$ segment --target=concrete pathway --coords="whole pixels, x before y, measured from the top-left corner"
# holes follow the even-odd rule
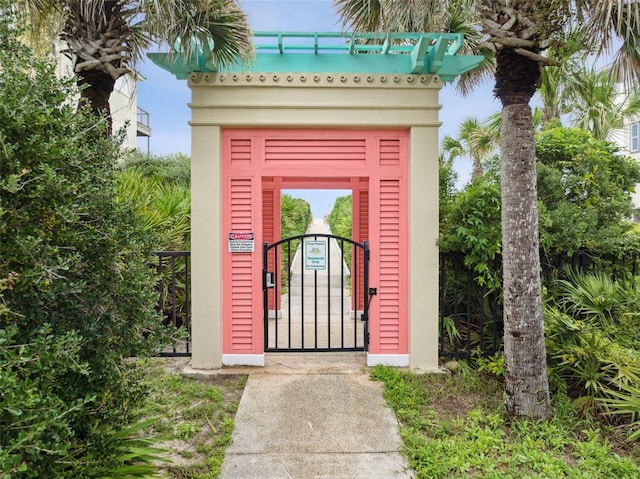
[[[382,395],[382,383],[370,381],[363,353],[317,354],[284,354],[268,354],[264,370],[250,373],[236,416],[232,445],[227,449],[220,478],[225,479],[311,479],[315,478],[348,479],[371,479],[410,478],[414,477],[400,453],[401,442],[397,432],[397,422],[393,413],[386,405]]]

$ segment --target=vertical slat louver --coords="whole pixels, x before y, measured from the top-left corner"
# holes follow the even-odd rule
[[[369,239],[368,235],[369,227],[369,194],[368,190],[358,190],[359,202],[359,211],[353,212],[359,216],[357,239],[361,243]],[[365,295],[363,290],[364,268],[363,254],[358,248],[357,268],[358,266],[357,277],[359,280],[357,297],[358,301],[357,310],[362,311],[364,310],[364,303]]]
[[[275,220],[275,215],[277,203],[276,200],[276,192],[271,189],[263,189],[262,195],[263,233],[263,241],[270,244],[276,241],[277,234]],[[274,272],[279,276],[279,271],[276,271],[274,255],[270,255],[268,258],[267,271]],[[270,311],[276,310],[275,295],[269,295],[269,302],[268,307]]]
[[[252,258],[252,253],[232,253],[231,258],[231,306],[232,318],[231,325],[232,346],[235,351],[251,351],[252,345],[253,330],[252,325],[253,309]],[[232,179],[230,187],[231,232],[252,232],[252,186],[251,179]]]
[[[381,292],[379,299],[379,342],[381,351],[398,351],[400,338],[399,324],[400,312],[400,284],[401,280],[400,241],[399,237],[400,227],[400,183],[398,179],[380,180],[380,215],[379,261],[380,273],[379,288]]]

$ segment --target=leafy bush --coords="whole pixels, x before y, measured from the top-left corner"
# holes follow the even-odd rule
[[[144,232],[150,237],[155,239],[154,249],[166,251],[190,250],[190,219],[191,197],[190,188],[188,183],[173,181],[158,174],[153,176],[141,168],[131,167],[117,174],[117,201],[124,204],[131,202],[139,222]]]
[[[16,22],[5,17],[0,18],[0,220],[0,432],[0,478],[83,477],[106,475],[124,465],[127,455],[122,453],[123,436],[118,433],[127,427],[133,410],[145,397],[136,372],[122,360],[132,354],[143,354],[159,349],[164,333],[154,309],[155,280],[148,266],[151,241],[141,234],[129,205],[115,202],[114,166],[118,156],[118,141],[106,136],[104,122],[81,109],[77,112],[68,101],[75,89],[73,82],[57,81],[52,65],[35,59],[29,50],[17,42]]]
[[[312,220],[312,213],[309,203],[305,200],[297,198],[293,198],[290,194],[281,194],[281,237],[286,238],[294,236],[301,235],[305,233]]]
[[[482,286],[486,285],[492,289],[499,288],[501,283],[501,276],[494,266],[496,255],[501,254],[501,213],[500,184],[493,180],[487,180],[479,179],[472,182],[449,203],[445,217],[442,222],[439,243],[441,250],[463,253],[465,266],[472,268],[476,272],[475,280],[477,284]]]
[[[132,150],[125,153],[119,164],[120,169],[124,171],[134,170],[142,174],[144,177],[174,184],[184,185],[188,187],[190,183],[191,160],[188,156],[182,153],[175,153],[167,155],[156,155],[143,153],[137,150]]]
[[[327,218],[327,223],[329,224],[332,234],[338,236],[348,238],[352,238],[352,195],[337,197],[333,207]],[[351,268],[351,264],[352,248],[350,243],[340,244],[340,246],[347,250],[342,252],[344,260],[349,268]]]
[[[298,198],[294,198],[289,194],[281,194],[281,238],[284,239],[305,234],[313,218],[312,212],[309,203],[305,200]],[[300,244],[300,240],[293,240],[295,241],[283,243],[281,253],[281,284],[286,285],[289,277],[289,261],[292,261],[296,250]],[[284,291],[287,289],[284,285]]]
[[[541,245],[549,252],[569,253],[583,249],[593,250],[602,253],[614,251],[622,246],[632,226],[630,221],[632,210],[631,192],[640,179],[640,165],[634,160],[619,153],[619,147],[612,143],[596,139],[589,132],[575,128],[549,128],[536,136],[536,146],[538,177],[538,193],[540,209]]]

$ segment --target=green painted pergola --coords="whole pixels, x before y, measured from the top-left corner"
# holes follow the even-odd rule
[[[483,61],[483,56],[458,54],[463,45],[464,39],[462,34],[450,33],[341,33],[255,32],[253,41],[255,52],[252,61],[238,63],[219,69],[206,52],[212,49],[196,45],[187,57],[177,49],[169,53],[151,53],[147,55],[155,64],[175,75],[179,79],[186,79],[191,72],[207,72],[316,73],[392,74],[439,75],[443,82],[453,81],[455,77],[475,68]]]

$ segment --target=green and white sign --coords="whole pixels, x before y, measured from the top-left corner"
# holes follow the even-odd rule
[[[306,241],[304,250],[305,258],[305,270],[309,271],[318,270],[326,270],[327,266],[326,260],[327,242],[315,240],[313,241]]]

